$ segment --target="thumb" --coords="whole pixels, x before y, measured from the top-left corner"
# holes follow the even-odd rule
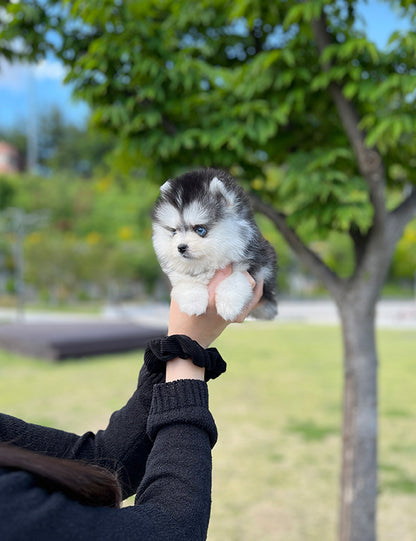
[[[221,281],[222,281],[226,278],[232,274],[232,266],[231,264],[222,269],[218,270],[213,277],[210,282],[208,286],[209,302],[211,304],[215,302],[215,291]]]

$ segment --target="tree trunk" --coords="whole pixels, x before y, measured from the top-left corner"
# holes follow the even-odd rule
[[[349,295],[338,306],[342,322],[344,350],[344,388],[343,411],[343,442],[340,505],[339,541],[376,541],[377,463],[377,437],[378,425],[377,402],[377,357],[375,335],[375,301],[364,300],[359,294]]]
[[[340,278],[309,248],[288,224],[286,216],[255,196],[251,197],[254,208],[270,219],[302,262],[323,282],[337,304],[342,324],[344,352],[343,448],[339,524],[339,541],[376,541],[377,475],[377,442],[378,422],[377,399],[377,358],[375,332],[375,312],[377,303],[395,247],[406,225],[416,214],[416,187],[395,210],[386,215],[384,205],[378,191],[384,192],[384,178],[372,176],[371,189],[374,193],[370,198],[373,203],[375,219],[372,227],[365,235],[351,227],[350,233],[355,249],[356,262],[354,274],[348,279]]]

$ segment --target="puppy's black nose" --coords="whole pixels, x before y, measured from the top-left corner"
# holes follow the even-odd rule
[[[184,244],[179,244],[177,247],[177,248],[179,252],[179,253],[183,254],[187,251],[188,247],[188,245]]]

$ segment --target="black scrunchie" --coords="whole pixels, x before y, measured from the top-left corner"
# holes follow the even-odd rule
[[[216,348],[209,348],[205,349],[192,339],[184,335],[173,335],[149,341],[144,356],[144,361],[148,370],[155,373],[160,372],[165,372],[166,366],[166,362],[177,357],[185,359],[191,358],[194,365],[205,368],[205,380],[215,379],[226,370],[226,362],[224,361]]]

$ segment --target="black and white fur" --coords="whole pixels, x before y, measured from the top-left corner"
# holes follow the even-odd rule
[[[227,172],[213,169],[202,169],[186,173],[163,184],[153,212],[153,245],[162,269],[168,276],[172,285],[171,294],[183,312],[192,315],[200,315],[206,311],[208,300],[207,285],[217,270],[232,264],[233,273],[217,286],[215,301],[218,313],[226,320],[234,320],[252,297],[252,289],[242,271],[248,271],[256,281],[264,279],[263,302],[250,314],[256,318],[273,319],[277,313],[275,288],[276,282],[276,255],[274,249],[263,237],[254,219],[248,196]]]

